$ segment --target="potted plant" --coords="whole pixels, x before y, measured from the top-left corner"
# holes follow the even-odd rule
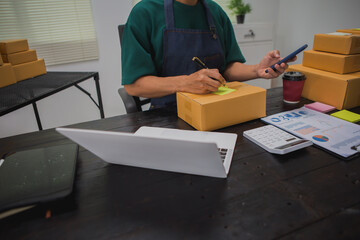
[[[245,14],[248,13],[249,13],[253,10],[252,9],[249,3],[246,4],[242,1],[244,0],[230,0],[228,7],[236,17],[237,19],[237,23],[240,24],[244,23]]]

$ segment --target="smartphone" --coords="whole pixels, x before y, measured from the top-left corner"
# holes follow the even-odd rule
[[[308,44],[306,44],[304,45],[281,60],[275,64],[270,67],[275,71],[276,71],[275,67],[273,67],[277,64],[279,64],[279,65],[284,62],[285,62],[285,63],[293,58],[299,53],[301,52],[308,47]],[[265,72],[268,73],[268,71],[266,68]]]

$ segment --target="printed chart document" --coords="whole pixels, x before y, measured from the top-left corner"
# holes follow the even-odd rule
[[[360,145],[360,125],[352,123],[303,107],[295,110],[288,111],[262,118],[262,120],[270,124],[272,124],[301,138],[311,140],[314,144],[331,151],[343,157],[347,158],[358,153],[355,148]]]

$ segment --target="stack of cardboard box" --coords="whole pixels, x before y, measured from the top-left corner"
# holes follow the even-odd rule
[[[355,31],[356,34],[350,32],[346,33],[342,29],[335,33],[325,34],[315,34],[313,46],[313,50],[305,51],[303,55],[303,60],[302,64],[294,65],[290,66],[287,71],[298,71],[304,73],[307,77],[302,94],[303,97],[316,101],[322,102],[334,106],[340,110],[346,108],[351,108],[360,106],[360,31]]]
[[[20,81],[40,75],[45,74],[46,70],[44,59],[38,59],[37,55],[35,50],[29,50],[28,43],[26,39],[20,39],[16,40],[0,41],[0,49],[2,60],[7,65],[11,67],[15,75],[16,81]],[[3,79],[0,80],[3,82]]]
[[[4,63],[1,57],[0,58],[0,87],[3,87],[16,83],[16,80],[14,72],[12,67],[11,64],[7,63]]]

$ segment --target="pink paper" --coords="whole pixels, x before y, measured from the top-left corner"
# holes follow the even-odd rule
[[[334,107],[330,105],[324,104],[319,102],[315,102],[310,104],[305,104],[305,107],[310,109],[324,113],[334,110],[335,110],[335,107]]]

